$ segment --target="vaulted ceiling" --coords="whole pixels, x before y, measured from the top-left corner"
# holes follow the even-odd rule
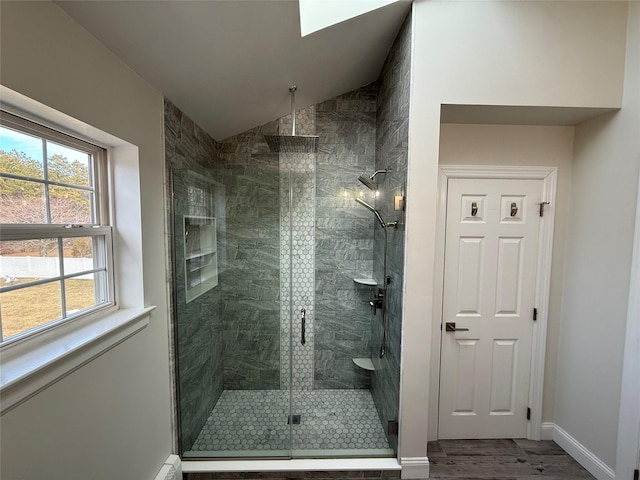
[[[148,82],[164,94],[214,138],[220,140],[275,119],[290,112],[289,85],[297,84],[296,107],[308,106],[360,87],[376,80],[391,45],[410,7],[409,0],[394,3],[302,37],[300,33],[299,9],[297,0],[109,1],[57,1],[58,5]]]

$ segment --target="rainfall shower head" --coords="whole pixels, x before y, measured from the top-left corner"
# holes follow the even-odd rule
[[[296,135],[295,95],[297,88],[295,85],[289,88],[291,99],[292,135],[265,135],[265,140],[269,147],[271,152],[278,153],[317,153],[318,149],[318,143],[319,137],[314,135]]]
[[[385,223],[377,209],[366,202],[359,198],[355,198],[356,202],[369,210],[375,215],[381,226],[384,230],[388,227],[392,227],[396,228],[398,223],[399,222],[395,222]]]
[[[368,177],[364,175],[360,175],[357,179],[361,182],[371,190],[376,191],[379,186],[377,182],[375,182],[375,177],[379,174],[383,173],[387,174],[387,169],[383,170],[378,170]]]
[[[318,136],[302,135],[291,136],[281,135],[265,135],[265,139],[269,147],[271,152],[278,153],[317,153],[318,147]]]
[[[360,175],[357,179],[361,182],[371,190],[377,190],[378,186],[376,182],[374,182],[371,178],[364,175]]]

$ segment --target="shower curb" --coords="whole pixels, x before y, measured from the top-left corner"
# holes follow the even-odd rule
[[[264,478],[275,479],[300,478],[300,472],[313,473],[304,477],[339,479],[344,478],[355,478],[388,479],[400,478],[400,466],[395,458],[383,458],[359,459],[309,459],[273,460],[217,461],[195,461],[183,460],[182,467],[183,473],[187,474],[185,480],[244,479]]]

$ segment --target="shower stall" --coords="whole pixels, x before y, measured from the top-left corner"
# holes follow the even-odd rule
[[[167,217],[171,276],[172,354],[175,395],[174,431],[178,453],[184,458],[292,458],[397,457],[404,260],[404,196],[407,174],[411,20],[406,17],[375,83],[295,112],[295,87],[290,88],[293,114],[217,142],[168,99],[164,101]]]
[[[386,62],[378,82],[312,106],[220,142],[215,141],[165,98],[165,139],[168,231],[171,245],[171,301],[176,409],[175,424],[177,447],[182,458],[295,458],[388,457],[397,455],[404,244],[404,190],[406,184],[410,21],[406,21]]]

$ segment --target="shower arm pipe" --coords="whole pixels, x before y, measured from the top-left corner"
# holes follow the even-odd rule
[[[294,85],[289,88],[289,89],[291,100],[291,105],[292,127],[292,131],[291,136],[295,136],[296,132],[296,125],[295,104],[295,93],[298,87]]]
[[[359,198],[355,198],[355,201],[369,210],[375,215],[381,226],[384,229],[391,227],[397,228],[398,223],[397,221],[393,222],[385,223],[377,209]]]
[[[383,358],[386,354],[387,334],[387,300],[388,302],[387,291],[388,286],[387,277],[387,244],[388,240],[387,229],[383,228],[384,236],[383,259],[383,301],[381,315],[382,313],[382,337],[379,355],[379,358]]]
[[[382,339],[379,354],[379,358],[383,358],[386,354],[387,334],[388,327],[387,324],[387,297],[388,293],[387,270],[387,261],[388,235],[387,228],[392,227],[397,228],[398,222],[385,223],[377,209],[359,198],[355,198],[355,201],[375,214],[375,215],[383,229],[384,236],[383,259],[383,269],[382,306],[381,310],[382,318]]]

